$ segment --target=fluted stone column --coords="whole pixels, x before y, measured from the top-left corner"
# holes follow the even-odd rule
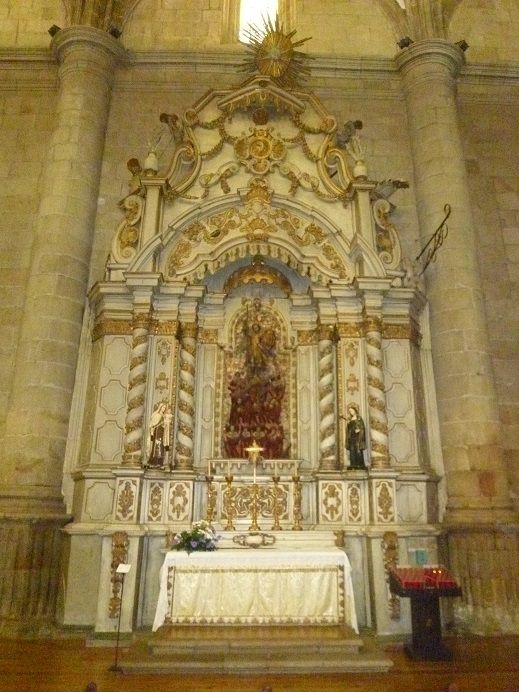
[[[51,138],[41,182],[41,198],[36,222],[20,337],[16,356],[14,382],[9,403],[1,474],[0,509],[5,517],[16,516],[19,521],[35,521],[42,517],[58,524],[64,521],[64,511],[61,495],[62,470],[88,275],[106,125],[116,64],[124,55],[124,50],[112,36],[100,30],[84,27],[73,27],[57,32],[51,45],[59,63],[59,82],[54,131]],[[28,546],[37,539],[28,535]]]
[[[476,248],[476,242],[455,98],[455,80],[463,61],[463,51],[443,39],[420,41],[403,50],[396,59],[402,75],[408,113],[421,234],[424,243],[442,219],[445,202],[452,206],[448,238],[440,250],[437,261],[429,266],[426,276],[428,297],[430,302],[432,344],[444,460],[447,474],[449,495],[447,519],[469,521],[473,513],[479,521],[510,518],[507,480],[500,443],[500,430]]]
[[[501,544],[500,535],[506,523],[516,521],[509,499],[509,487],[500,439],[501,434],[477,255],[476,241],[456,105],[456,78],[463,63],[463,53],[459,47],[441,39],[430,39],[415,42],[395,58],[401,73],[407,106],[414,167],[419,220],[423,245],[441,221],[446,202],[452,206],[448,237],[439,252],[437,261],[429,266],[426,273],[427,293],[430,304],[432,349],[443,455],[447,482],[448,501],[444,521],[448,530],[451,562],[463,582],[466,603],[459,612],[478,632],[492,626],[489,619],[499,620],[512,607],[517,611],[518,605],[504,599],[487,583],[484,600],[475,594],[483,593],[476,583],[478,578],[467,556],[475,549],[485,553],[489,542]],[[517,541],[510,541],[508,547],[512,546],[517,559]]]

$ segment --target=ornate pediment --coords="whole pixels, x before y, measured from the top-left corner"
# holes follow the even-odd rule
[[[160,119],[169,132],[169,145],[164,148],[164,159],[169,154],[169,166],[163,171],[157,152],[166,139],[160,136],[142,166],[134,156],[128,164],[132,174],[130,193],[120,204],[126,217],[118,227],[106,275],[123,278],[123,270],[161,271],[169,282],[199,280],[202,272],[213,272],[234,256],[269,255],[290,263],[322,285],[335,281],[352,281],[355,276],[404,277],[398,232],[389,217],[394,207],[387,202],[386,185],[391,182],[390,193],[406,184],[398,179],[379,183],[369,180],[360,131],[363,123],[352,120],[338,127],[337,121],[314,94],[298,88],[297,83],[293,33],[286,33],[277,25],[267,27],[273,36],[256,41],[252,49],[254,66],[248,62],[252,76],[235,88],[211,90],[182,114],[162,113]]]

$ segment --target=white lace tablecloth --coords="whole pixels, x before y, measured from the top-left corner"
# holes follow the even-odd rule
[[[183,623],[200,624],[346,624],[358,631],[351,576],[351,568],[347,555],[341,550],[332,548],[320,550],[221,549],[214,552],[196,552],[189,554],[172,551],[167,553],[160,574],[160,591],[153,628],[154,631],[164,624]]]

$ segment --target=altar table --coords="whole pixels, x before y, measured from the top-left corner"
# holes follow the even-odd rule
[[[342,550],[330,548],[321,550],[220,549],[214,552],[167,552],[161,569],[159,597],[153,627],[153,632],[164,624],[184,623],[195,624],[311,624],[315,625],[346,624],[358,631],[351,576],[351,567],[347,556]]]

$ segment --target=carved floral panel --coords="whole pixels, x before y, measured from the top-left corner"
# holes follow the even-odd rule
[[[115,520],[126,522],[134,521],[136,518],[138,483],[135,479],[118,479],[116,492],[115,513]]]
[[[331,481],[322,481],[320,484],[320,507],[321,521],[333,523],[342,522],[344,511],[344,494],[341,482]]]
[[[190,516],[190,511],[192,492],[192,484],[188,482],[181,481],[177,482],[171,482],[168,490],[167,503],[167,521],[187,521]]]

